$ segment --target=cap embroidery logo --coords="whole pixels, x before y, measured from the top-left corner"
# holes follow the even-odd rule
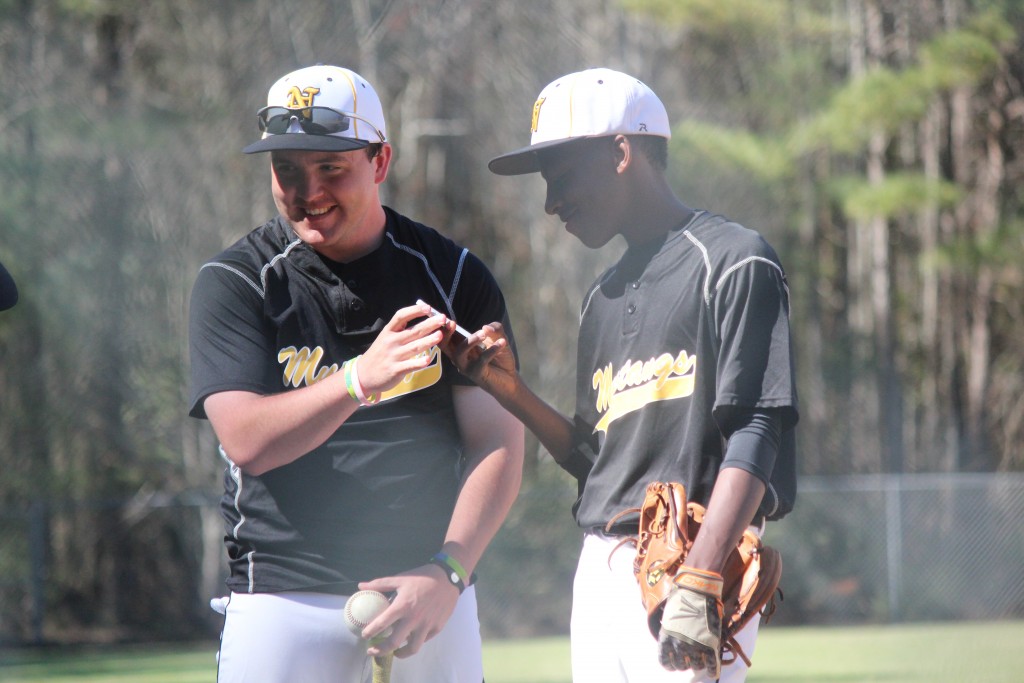
[[[531,127],[531,132],[533,133],[537,132],[540,112],[542,106],[547,98],[540,97],[535,103],[533,109]]]
[[[286,107],[292,109],[303,108],[313,106],[313,102],[314,96],[320,92],[320,88],[310,87],[300,90],[297,86],[293,86],[289,91],[286,98]]]
[[[645,123],[640,123],[639,126],[639,130],[642,132],[646,132],[648,131],[647,124]]]

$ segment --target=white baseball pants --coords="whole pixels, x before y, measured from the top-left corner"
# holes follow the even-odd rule
[[[571,652],[573,680],[609,683],[712,683],[706,671],[669,671],[660,666],[658,642],[651,634],[647,622],[647,616],[633,572],[633,547],[624,546],[609,556],[621,538],[587,532],[585,536],[574,582],[571,621]],[[722,668],[720,682],[725,683],[743,683],[748,670],[741,658]],[[760,619],[756,617],[736,637],[747,656],[752,658]]]
[[[232,593],[225,612],[225,622],[218,659],[218,683],[370,683],[372,659],[366,655],[367,644],[349,631],[342,618],[347,596],[302,592],[271,594]],[[451,617],[441,632],[429,640],[411,658],[394,658],[391,683],[436,683],[441,680],[462,683],[481,683],[483,676],[481,642],[475,588],[471,586],[461,596]]]

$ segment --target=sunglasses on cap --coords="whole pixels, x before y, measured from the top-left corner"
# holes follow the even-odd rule
[[[316,106],[294,109],[277,106],[266,106],[257,113],[259,130],[267,134],[276,135],[286,133],[291,125],[292,121],[296,122],[305,133],[313,135],[331,135],[348,131],[352,125],[352,119],[356,119],[370,127],[382,143],[387,141],[379,129],[366,119],[357,115],[321,106]]]

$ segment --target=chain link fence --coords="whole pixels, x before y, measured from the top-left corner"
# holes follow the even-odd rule
[[[1024,474],[890,475],[801,479],[797,509],[782,522],[769,526],[764,539],[783,553],[783,598],[772,624],[828,624],[1024,618]],[[214,577],[214,587],[199,579],[200,517],[215,511],[213,495],[153,496],[146,502],[62,505],[35,504],[21,509],[0,509],[0,644],[117,638],[129,632],[135,638],[214,638],[219,623],[207,606],[224,577]],[[525,489],[478,569],[478,593],[484,633],[489,639],[567,633],[572,581],[581,536],[569,513],[576,487],[563,477]],[[96,557],[78,557],[74,567],[54,548],[62,534],[90,527],[93,516],[109,526],[96,536]],[[112,585],[80,577],[103,575],[92,571],[96,565],[117,561]],[[180,560],[171,566],[147,560],[156,541]],[[119,536],[119,544],[110,544],[110,535]]]
[[[1024,473],[825,477],[802,477],[796,509],[781,522],[768,525],[764,540],[782,552],[784,566],[781,586],[784,594],[772,624],[883,623],[1024,617]],[[534,490],[524,493],[482,564],[480,589],[483,623],[493,637],[531,635],[539,630],[567,633],[573,572],[581,537],[569,518],[568,509],[575,497],[574,490]]]

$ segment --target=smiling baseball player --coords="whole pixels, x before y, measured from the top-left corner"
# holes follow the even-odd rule
[[[369,82],[346,68],[318,65],[287,74],[270,88],[267,104],[256,116],[262,136],[244,152],[269,154],[272,194],[280,215],[249,233],[199,269],[190,311],[191,415],[211,422],[226,465],[222,503],[230,578],[219,660],[218,683],[251,682],[362,683],[372,656],[394,652],[393,683],[481,682],[482,663],[473,570],[514,500],[521,480],[523,427],[489,396],[458,373],[439,349],[455,321],[477,327],[491,319],[507,320],[505,302],[493,277],[480,260],[441,234],[381,204],[378,191],[392,160],[381,104]],[[358,637],[346,628],[343,612],[347,597],[360,588],[389,594],[391,603]]]

